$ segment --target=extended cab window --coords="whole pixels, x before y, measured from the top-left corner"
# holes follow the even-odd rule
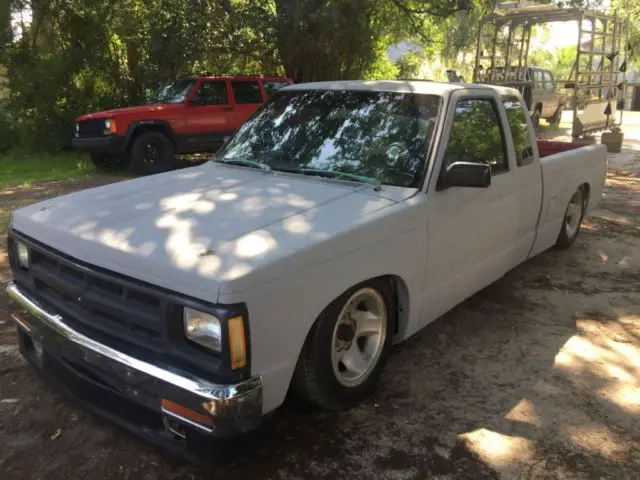
[[[236,104],[257,104],[262,103],[262,97],[258,81],[232,81],[232,88]]]
[[[224,81],[204,81],[192,99],[199,104],[206,105],[223,105],[228,104],[228,98],[226,82]]]
[[[500,121],[494,101],[490,99],[466,99],[458,102],[444,159],[444,168],[455,162],[470,162],[485,163],[491,166],[492,174],[508,171],[508,158],[506,153],[504,137]]]
[[[503,102],[507,115],[510,129],[513,139],[516,157],[516,162],[519,167],[531,164],[534,161],[532,143],[524,110],[518,98],[514,97],[504,97]]]

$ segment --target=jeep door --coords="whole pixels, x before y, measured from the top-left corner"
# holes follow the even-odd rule
[[[199,151],[212,149],[222,144],[224,138],[235,131],[231,118],[232,110],[228,79],[203,79],[187,102],[186,113],[186,121],[187,127],[180,139],[184,146],[183,151]]]

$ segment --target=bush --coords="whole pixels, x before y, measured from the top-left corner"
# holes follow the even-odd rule
[[[16,133],[15,129],[14,124],[8,112],[4,107],[0,106],[0,153],[8,151],[11,148],[17,143]]]

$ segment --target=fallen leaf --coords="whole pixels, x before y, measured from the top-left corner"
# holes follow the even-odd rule
[[[55,433],[50,437],[51,440],[55,440],[59,438],[62,434],[62,430],[61,429],[57,429]]]
[[[12,403],[16,403],[20,400],[19,399],[11,398],[7,398],[0,400],[0,403],[6,403],[10,404]]]

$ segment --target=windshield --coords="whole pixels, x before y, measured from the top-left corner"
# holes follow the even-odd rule
[[[170,104],[181,103],[183,102],[195,83],[195,80],[191,79],[182,79],[165,85],[159,88],[152,97],[150,103],[157,103]]]
[[[264,164],[270,169],[347,180],[358,180],[397,186],[416,187],[420,185],[427,153],[441,101],[439,96],[388,92],[316,90],[312,91],[280,91],[243,125],[238,132],[213,159],[225,162],[250,162]]]

